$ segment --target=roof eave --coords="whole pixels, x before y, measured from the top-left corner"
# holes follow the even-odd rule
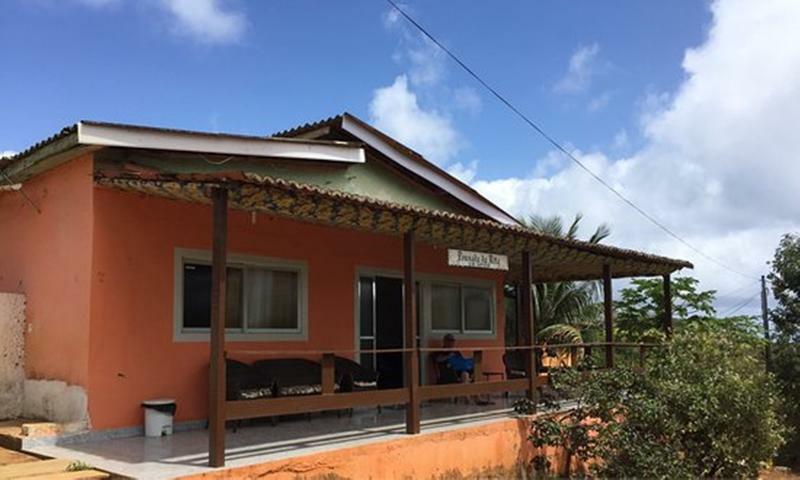
[[[474,189],[431,162],[418,152],[401,143],[354,115],[346,112],[315,122],[307,123],[272,135],[276,137],[292,137],[299,138],[316,135],[320,132],[327,132],[333,127],[338,128],[363,141],[398,165],[415,175],[432,183],[454,199],[466,205],[473,211],[490,219],[508,225],[520,226],[522,222],[486,198]]]
[[[78,124],[78,143],[98,146],[161,150],[239,156],[325,161],[344,163],[365,163],[365,154],[363,148],[359,145],[347,142],[317,141],[313,140],[279,139],[256,136],[211,133],[83,121]]]
[[[351,142],[325,141],[302,139],[281,139],[242,135],[201,132],[87,121],[82,121],[8,159],[0,167],[2,173],[15,181],[23,181],[83,153],[109,147],[196,153],[200,154],[274,158],[293,160],[306,160],[350,164],[365,163],[365,152],[362,144]]]
[[[373,147],[381,153],[411,172],[426,179],[471,208],[493,220],[504,224],[517,226],[521,225],[518,219],[506,212],[472,188],[410,149],[414,157],[407,155],[400,151],[384,138],[391,138],[352,115],[346,113],[341,116],[341,128]]]

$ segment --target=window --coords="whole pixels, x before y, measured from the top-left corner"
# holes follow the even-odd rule
[[[462,291],[464,307],[464,331],[492,331],[491,323],[492,299],[491,290],[486,288],[464,287]]]
[[[241,335],[243,340],[252,340],[259,335],[271,340],[305,338],[306,284],[306,269],[304,264],[270,260],[261,258],[229,255],[227,271],[226,296],[226,330],[230,339]],[[182,340],[207,339],[211,316],[211,295],[212,277],[209,253],[176,250],[176,269],[180,268],[180,274],[176,271],[176,338]]]
[[[247,327],[251,329],[272,329],[295,330],[299,329],[298,302],[298,273],[294,271],[277,270],[259,267],[246,269],[247,305]]]
[[[211,289],[212,281],[210,264],[185,263],[183,267],[183,328],[209,328],[211,312]],[[242,269],[229,267],[227,271],[227,299],[226,328],[242,328]]]
[[[358,286],[359,316],[359,337],[360,361],[361,365],[367,366],[373,369],[377,368],[376,355],[371,351],[375,349],[375,285],[374,278],[363,276],[359,278]]]
[[[461,301],[460,285],[451,285],[435,284],[431,286],[431,317],[433,330],[460,331],[462,326]]]
[[[492,288],[488,287],[458,284],[454,283],[431,283],[431,330],[436,331],[442,331],[462,333],[489,333],[493,331],[494,315]]]

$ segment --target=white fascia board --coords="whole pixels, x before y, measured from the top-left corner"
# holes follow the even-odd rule
[[[278,140],[264,137],[231,136],[190,132],[171,131],[115,125],[99,125],[80,122],[78,126],[78,143],[99,146],[148,149],[227,155],[235,155],[337,162],[348,163],[365,163],[365,153],[362,147],[344,144],[340,145],[329,143]]]
[[[477,194],[457,179],[445,174],[433,167],[409,158],[398,151],[376,135],[344,115],[342,122],[342,128],[400,165],[436,185],[462,202],[474,209],[501,223],[518,226],[520,222],[486,199]]]

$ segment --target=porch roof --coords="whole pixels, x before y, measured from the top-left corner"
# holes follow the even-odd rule
[[[143,172],[138,173],[97,171],[94,182],[99,186],[203,204],[211,204],[210,188],[216,186],[228,189],[231,208],[253,211],[320,224],[397,235],[413,230],[418,241],[437,246],[509,255],[509,281],[517,280],[520,269],[520,253],[526,249],[532,253],[534,282],[602,279],[604,265],[609,265],[613,277],[657,276],[694,266],[689,262],[611,246],[550,236],[519,226],[445,212],[398,204],[286,180],[247,173],[184,175]]]

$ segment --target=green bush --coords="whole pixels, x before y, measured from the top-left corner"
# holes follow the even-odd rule
[[[670,342],[650,352],[643,370],[623,367],[610,370],[565,370],[553,373],[554,388],[576,401],[575,407],[564,413],[538,416],[533,422],[530,439],[536,447],[556,446],[562,448],[568,456],[584,461],[592,459],[591,473],[602,478],[739,478],[756,477],[762,463],[771,460],[782,443],[785,432],[779,414],[779,397],[773,377],[765,372],[763,361],[763,343],[747,329],[732,327],[722,322],[711,321],[688,323]],[[567,476],[571,473],[566,463],[558,468],[560,474]]]
[[[784,398],[783,405],[783,412],[792,431],[788,436],[786,443],[779,453],[776,463],[793,469],[800,472],[800,343],[780,339],[773,345],[772,354],[772,367]]]

